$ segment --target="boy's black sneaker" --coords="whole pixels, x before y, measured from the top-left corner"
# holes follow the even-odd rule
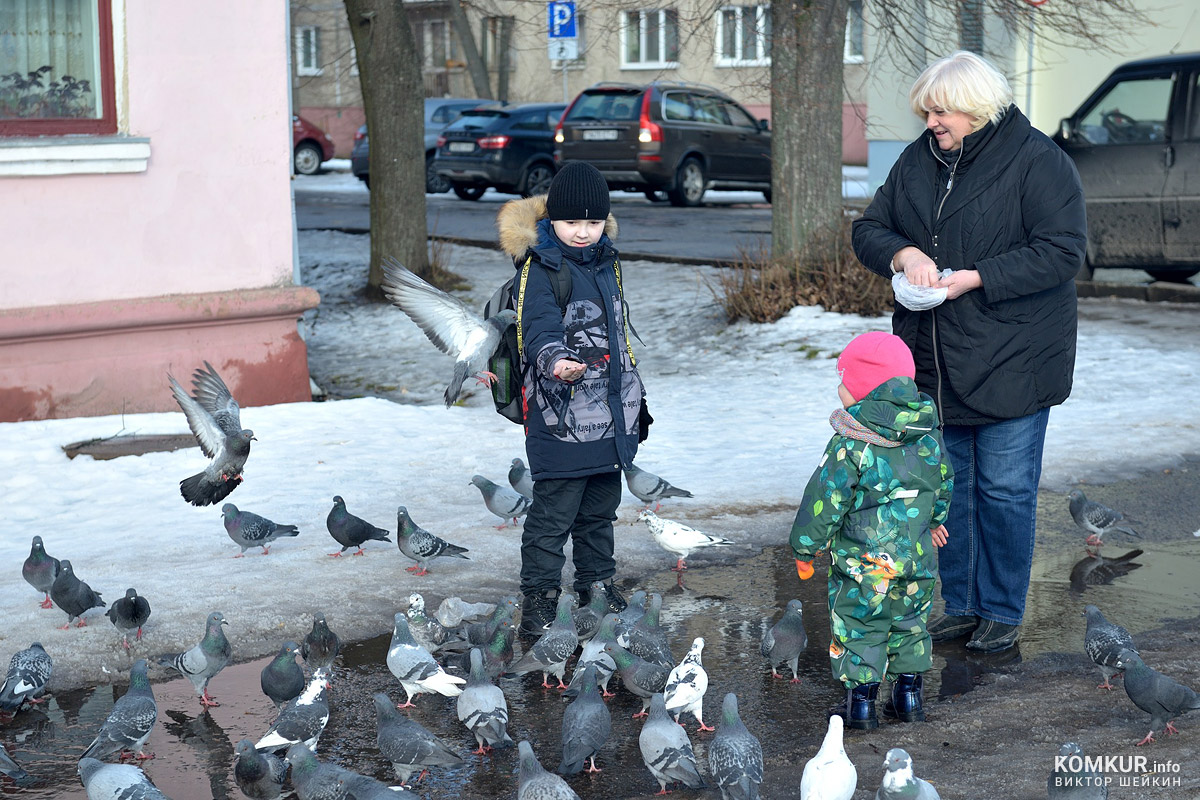
[[[941,615],[929,623],[927,629],[933,642],[941,642],[960,638],[974,632],[980,624],[979,618],[973,615],[965,616]]]
[[[604,585],[604,590],[607,600],[607,605],[609,613],[615,613],[619,614],[627,608],[627,602],[619,590],[611,580]]]
[[[967,649],[985,653],[997,653],[1008,649],[1016,644],[1019,634],[1019,625],[1011,625],[990,620],[982,620],[971,639],[966,644]]]
[[[556,616],[559,589],[553,589],[532,594],[525,597],[522,606],[522,615],[519,629],[521,633],[535,636],[539,636],[549,628]]]

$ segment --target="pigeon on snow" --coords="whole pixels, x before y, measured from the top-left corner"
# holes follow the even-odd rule
[[[716,729],[706,725],[703,720],[703,699],[708,687],[708,675],[702,663],[702,655],[705,642],[704,638],[696,637],[687,654],[681,662],[671,670],[664,688],[665,708],[677,722],[682,714],[691,713],[699,724],[699,731],[712,731]]]
[[[352,555],[364,555],[363,544],[369,540],[376,540],[390,543],[389,532],[373,525],[363,519],[348,512],[343,498],[337,495],[333,499],[333,506],[326,519],[327,529],[331,535],[343,547],[338,552],[327,554],[333,557],[339,557],[349,548],[356,547],[357,551]]]
[[[678,556],[677,565],[671,570],[676,571],[686,570],[686,559],[694,550],[710,547],[729,546],[735,543],[724,538],[703,533],[692,528],[675,521],[658,517],[653,511],[644,510],[639,513],[638,520],[646,523],[655,541],[665,550]]]
[[[52,660],[39,642],[33,642],[29,647],[14,654],[11,658],[4,682],[0,687],[0,717],[14,715],[22,709],[26,703],[34,705],[45,701],[41,698],[53,670]]]
[[[846,754],[843,745],[843,718],[837,714],[830,716],[825,737],[817,754],[805,764],[800,785],[801,800],[852,800],[857,784],[857,770]]]
[[[611,655],[605,651],[605,645],[616,642],[616,631],[617,615],[609,613],[605,615],[592,638],[585,642],[564,696],[573,697],[579,693],[588,666],[596,666],[595,676],[601,687],[602,695],[606,697],[615,696],[608,689],[608,684],[616,670],[616,664]]]
[[[622,683],[629,691],[642,699],[642,709],[631,716],[634,718],[645,717],[652,695],[664,691],[670,670],[664,667],[648,662],[626,650],[615,642],[605,645],[605,652],[612,657],[621,676]]]
[[[631,464],[624,472],[627,487],[632,494],[645,504],[647,509],[651,503],[655,504],[655,512],[659,509],[661,499],[669,497],[694,498],[692,493],[675,487],[660,477]]]
[[[518,746],[519,761],[518,770],[518,783],[517,800],[581,800],[578,796],[562,778],[545,770],[536,757],[528,740],[522,740]]]
[[[650,713],[643,726],[639,736],[639,747],[645,765],[660,785],[660,794],[667,793],[667,784],[681,782],[690,789],[704,788],[705,784],[698,771],[693,748],[683,727],[672,720],[667,712],[662,694],[655,694],[651,699]]]
[[[293,641],[287,641],[281,647],[280,651],[260,672],[260,685],[263,692],[273,703],[277,709],[301,694],[306,684],[304,673],[295,658],[301,648],[299,644]]]
[[[146,755],[143,748],[157,720],[157,707],[147,673],[147,661],[139,658],[132,667],[130,675],[130,684],[126,693],[117,700],[95,738],[83,753],[82,758],[103,759],[114,753],[120,752],[122,759],[127,751],[133,753],[140,760],[153,758],[153,754]]]
[[[253,513],[239,510],[233,503],[227,503],[222,506],[223,524],[231,540],[241,548],[240,553],[233,558],[243,557],[247,549],[259,546],[263,547],[263,555],[269,554],[269,545],[281,537],[294,537],[299,535],[298,527],[294,525],[281,525],[271,520]]]
[[[283,792],[283,786],[287,773],[287,766],[283,759],[269,753],[259,753],[249,739],[243,738],[236,746],[235,750],[237,757],[234,768],[235,782],[242,793],[252,800],[278,800]]]
[[[189,396],[172,375],[168,374],[170,386],[204,455],[212,460],[204,471],[183,480],[180,484],[181,494],[191,504],[201,506],[215,504],[230,494],[242,480],[242,472],[250,451],[250,442],[256,439],[252,430],[241,428],[239,407],[228,388],[213,367],[205,360],[203,369],[197,369],[193,375],[193,395]]]
[[[1089,534],[1087,541],[1088,545],[1098,546],[1103,544],[1102,539],[1103,535],[1114,530],[1135,538],[1142,538],[1138,532],[1123,524],[1125,517],[1122,513],[1101,504],[1088,500],[1081,490],[1075,489],[1068,494],[1070,513],[1077,525]]]
[[[406,693],[406,702],[398,708],[413,707],[412,696],[423,693],[435,693],[450,697],[457,697],[461,692],[461,685],[465,683],[464,679],[446,673],[427,650],[416,643],[411,634],[405,614],[398,612],[394,618],[394,629],[386,660],[389,670],[400,682]]]
[[[720,789],[722,800],[757,800],[758,788],[762,782],[764,765],[761,745],[758,739],[746,729],[739,716],[737,698],[731,691],[723,700],[721,721],[708,748],[708,756],[710,776]]]
[[[1115,579],[1121,577],[1142,566],[1132,560],[1142,555],[1144,551],[1140,549],[1134,549],[1120,556],[1110,558],[1102,555],[1097,551],[1089,550],[1086,556],[1074,564],[1069,575],[1070,588],[1073,592],[1082,593],[1090,586],[1109,585]]]
[[[329,718],[329,711],[327,691],[329,685],[327,675],[323,669],[317,669],[299,696],[285,704],[276,720],[254,746],[257,751],[278,752],[300,745],[314,752]]]
[[[376,693],[373,697],[377,718],[377,745],[382,756],[391,762],[401,785],[407,784],[409,777],[418,770],[424,775],[429,766],[454,766],[462,763],[462,758],[452,750],[440,739],[417,722],[398,712],[386,694]]]
[[[1083,613],[1087,620],[1084,642],[1085,652],[1101,671],[1105,681],[1096,688],[1113,689],[1109,680],[1121,671],[1117,664],[1126,651],[1134,653],[1138,652],[1130,635],[1126,629],[1108,621],[1096,605],[1087,605]]]
[[[131,764],[108,764],[94,758],[86,757],[78,761],[77,770],[89,800],[169,800],[166,796],[152,784],[140,768]]]
[[[789,601],[783,615],[777,623],[766,631],[761,641],[761,653],[769,661],[773,677],[781,678],[776,668],[780,664],[786,662],[793,673],[792,683],[798,683],[798,661],[800,654],[807,648],[807,636],[803,626],[802,605],[800,600],[794,599]]]
[[[60,567],[50,592],[53,602],[68,615],[68,622],[60,628],[64,630],[70,627],[71,622],[77,621],[77,627],[87,626],[83,616],[91,608],[104,608],[105,604],[99,592],[93,591],[89,585],[76,577],[70,561],[65,559],[60,561]]]
[[[513,458],[508,475],[509,483],[515,491],[524,496],[532,498],[534,483],[531,477],[531,474],[521,458]]]
[[[1117,661],[1116,666],[1124,669],[1124,685],[1127,694],[1136,706],[1151,715],[1149,734],[1136,745],[1143,745],[1154,741],[1153,732],[1164,728],[1169,735],[1179,732],[1172,723],[1173,719],[1190,710],[1200,709],[1200,696],[1193,690],[1147,666],[1137,653],[1126,651]]]
[[[444,627],[436,620],[427,616],[425,612],[426,608],[423,596],[419,593],[414,592],[409,595],[405,615],[408,621],[410,633],[418,644],[428,650],[431,654],[437,651],[447,640],[448,634]]]
[[[324,613],[316,613],[314,617],[312,628],[301,644],[301,654],[310,670],[323,669],[329,672],[340,650],[340,640],[336,633],[329,628]]]
[[[595,664],[587,666],[579,695],[564,710],[562,722],[562,744],[563,756],[557,772],[563,775],[574,775],[584,769],[584,763],[588,762],[587,772],[592,773],[601,771],[595,765],[595,756],[607,741],[611,732],[611,714],[598,692]]]
[[[501,689],[494,685],[485,670],[483,652],[475,647],[470,653],[470,673],[468,681],[457,699],[457,717],[475,737],[479,747],[473,753],[482,754],[496,747],[509,747],[513,743],[507,732],[508,712],[506,700]]]
[[[130,631],[136,631],[135,639],[139,642],[142,637],[142,629],[149,617],[151,612],[150,603],[143,597],[138,595],[134,588],[128,588],[124,597],[115,600],[105,614],[122,635],[124,649],[129,650],[128,635]]]
[[[645,614],[632,625],[628,630],[618,633],[617,640],[621,646],[649,662],[669,670],[674,667],[675,662],[668,643],[665,630],[660,623],[662,595],[654,592],[650,597]]]
[[[416,565],[406,567],[406,571],[412,572],[419,577],[428,574],[428,562],[440,556],[468,559],[465,553],[470,552],[465,548],[451,544],[417,525],[412,520],[404,506],[399,506],[397,512],[397,541],[399,549],[403,554],[416,561]]]
[[[555,675],[559,681],[558,689],[567,689],[567,684],[562,680],[565,673],[566,662],[578,646],[578,637],[571,614],[572,597],[566,592],[560,592],[557,603],[556,618],[532,646],[526,655],[512,667],[512,674],[521,675],[540,670],[543,674],[543,688],[553,688],[548,679],[551,674]]]
[[[0,746],[0,774],[5,775],[12,779],[17,786],[22,787],[26,787],[35,785],[39,781],[31,775],[14,760],[2,746]]]
[[[229,663],[231,656],[231,646],[223,631],[223,627],[227,622],[221,612],[212,612],[207,617],[204,637],[195,645],[183,653],[161,656],[158,663],[174,668],[189,679],[199,697],[201,705],[207,707],[220,705],[207,693],[207,686],[212,677],[216,675]]]
[[[899,747],[889,750],[884,761],[885,773],[880,786],[875,795],[876,800],[940,800],[940,796],[935,788],[925,780],[914,776],[911,759],[908,753]]]
[[[24,562],[22,568],[22,574],[25,580],[38,591],[44,593],[44,599],[40,605],[44,608],[53,608],[50,590],[59,572],[60,564],[59,559],[49,556],[45,551],[42,537],[33,535],[30,554]]]
[[[1047,779],[1047,791],[1049,800],[1105,800],[1108,796],[1108,788],[1105,782],[1105,776],[1086,767],[1086,763],[1082,761],[1083,754],[1080,746],[1073,742],[1067,742],[1060,747],[1059,752],[1064,769],[1054,768]],[[1071,757],[1080,757],[1080,762],[1074,762],[1081,767],[1078,771],[1071,771]]]
[[[471,484],[477,487],[481,492],[486,506],[490,512],[501,518],[503,522],[497,529],[505,527],[510,519],[516,524],[519,517],[527,513],[532,504],[532,500],[510,488],[499,486],[481,475],[475,474],[471,480]]]

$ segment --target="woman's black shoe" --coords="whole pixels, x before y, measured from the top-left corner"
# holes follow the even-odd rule
[[[965,616],[941,615],[929,623],[927,629],[933,642],[941,642],[956,639],[974,632],[980,623],[979,618],[973,615]]]
[[[925,721],[925,714],[923,708],[923,679],[921,674],[901,674],[896,676],[892,686],[890,699],[885,702],[882,709],[883,717],[898,719],[903,722],[912,722]]]
[[[992,653],[1004,651],[1016,644],[1019,634],[1019,625],[1011,625],[990,620],[982,620],[974,635],[966,644],[967,649],[979,652]]]
[[[862,730],[869,730],[877,728],[879,723],[875,707],[879,685],[878,681],[854,687],[846,690],[846,698],[843,702],[829,710],[829,716],[841,716],[847,727]]]

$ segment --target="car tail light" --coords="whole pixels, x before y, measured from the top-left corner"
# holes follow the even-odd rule
[[[581,93],[575,97],[562,113],[556,125],[553,138],[554,142],[559,145],[565,143],[565,135],[563,131],[563,123],[569,114],[573,107],[583,95]],[[556,161],[561,161],[561,152],[556,149],[555,156]]]
[[[361,130],[356,130],[354,137],[354,142],[358,142],[367,136],[366,135],[365,131]]]
[[[660,151],[663,139],[661,126],[650,120],[651,90],[647,89],[644,95],[639,120],[639,131],[638,138],[640,150],[639,159],[657,159],[656,154]]]
[[[447,141],[446,137],[443,135],[439,135],[436,141],[435,146],[439,149],[443,148],[446,145]]]
[[[476,142],[481,149],[502,149],[508,146],[512,138],[507,135],[495,135],[481,138]]]

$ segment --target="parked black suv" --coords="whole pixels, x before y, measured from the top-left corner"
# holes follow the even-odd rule
[[[642,191],[652,200],[663,190],[673,205],[698,206],[706,190],[761,190],[770,201],[771,185],[771,137],[766,120],[758,120],[728,96],[713,88],[693,84],[659,81],[648,84],[600,83],[584,90],[568,107],[555,133],[555,161],[583,160],[599,168],[611,188]]]
[[[444,129],[438,137],[433,168],[438,177],[448,182],[457,196],[466,200],[477,200],[489,186],[502,192],[517,193],[527,196],[546,193],[555,173],[553,133],[565,104],[532,103],[501,108],[484,108],[465,110],[459,118]]]

